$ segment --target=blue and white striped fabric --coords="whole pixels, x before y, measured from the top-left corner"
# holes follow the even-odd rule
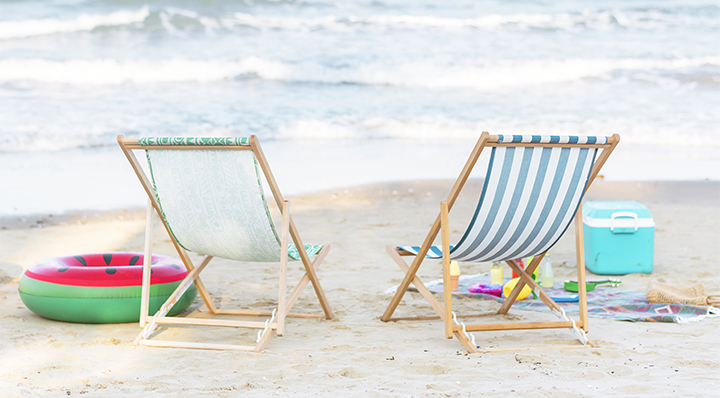
[[[442,246],[434,245],[429,248],[426,258],[442,258]],[[421,247],[422,246],[398,246],[398,249],[400,249],[413,254],[413,255],[417,255]],[[450,250],[452,250],[454,246],[450,245]]]
[[[548,250],[554,245],[570,224],[582,198],[598,149],[575,147],[521,147],[492,147],[490,162],[478,206],[471,222],[461,240],[449,252],[452,260],[482,262],[508,260],[537,255]],[[520,136],[499,136],[499,142],[519,142],[536,143],[547,142],[600,144],[608,142],[606,137]],[[428,253],[427,258],[442,258],[441,246],[435,246]],[[420,247],[414,246],[400,246],[399,248],[416,254]]]

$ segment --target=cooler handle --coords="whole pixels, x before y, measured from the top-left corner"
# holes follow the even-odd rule
[[[614,227],[613,222],[616,218],[625,217],[633,218],[635,220],[635,224],[634,229],[636,232],[638,229],[638,216],[636,213],[632,212],[616,212],[611,215],[611,224],[610,229],[612,233],[614,231]]]

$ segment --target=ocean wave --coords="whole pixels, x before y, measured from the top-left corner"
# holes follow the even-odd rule
[[[77,85],[118,85],[128,83],[140,84],[178,82],[208,82],[226,80],[246,74],[261,71],[271,76],[281,76],[287,67],[280,63],[265,61],[252,57],[236,62],[191,60],[187,59],[118,61],[113,59],[79,60],[57,61],[42,59],[0,59],[0,81],[28,81]]]
[[[69,19],[57,19],[53,18],[11,21],[0,21],[0,40],[14,39],[45,35],[69,33],[84,31],[89,31],[102,26],[119,26],[142,22],[150,15],[149,7],[145,6],[135,11],[118,11],[107,14],[82,14],[75,18]]]
[[[45,152],[49,152],[79,148],[86,149],[113,147],[117,146],[116,136],[122,134],[130,136],[146,135],[152,135],[152,133],[138,133],[136,125],[130,122],[120,123],[110,123],[99,120],[93,120],[93,124],[73,122],[51,126],[36,124],[29,124],[18,126],[4,126],[4,130],[0,130],[0,153]],[[238,135],[226,128],[202,128],[205,126],[187,126],[185,136],[204,137],[227,136]],[[172,133],[163,133],[158,135],[166,136],[177,135]]]
[[[270,130],[262,132],[240,126],[208,126],[192,124],[185,126],[184,133],[154,130],[154,134],[166,136],[239,136],[258,133],[264,142],[279,141],[294,142],[352,140],[410,140],[416,142],[435,142],[439,139],[447,141],[475,141],[484,130],[496,134],[513,134],[522,135],[543,134],[570,135],[610,135],[617,132],[622,133],[623,145],[654,145],[662,147],[720,147],[720,135],[706,131],[687,131],[684,123],[660,127],[654,124],[640,123],[633,119],[583,119],[545,120],[518,118],[506,116],[472,121],[455,119],[442,116],[421,116],[401,118],[345,116],[325,119],[301,118],[277,125]],[[28,125],[0,132],[0,153],[42,152],[81,148],[87,149],[117,146],[115,138],[117,134],[145,135],[137,132],[138,125],[99,124],[92,126],[78,124],[60,125],[53,127]],[[678,142],[677,135],[682,135],[683,139]]]
[[[474,63],[446,64],[430,61],[411,61],[391,63],[369,63],[339,68],[311,62],[291,63],[263,59],[252,56],[237,61],[176,59],[158,60],[136,60],[120,61],[113,59],[75,60],[59,61],[36,58],[16,58],[0,59],[0,82],[26,81],[70,85],[105,85],[195,82],[203,83],[242,78],[259,78],[264,80],[297,83],[348,84],[445,89],[499,90],[533,87],[548,84],[562,84],[590,78],[614,79],[619,72],[621,79],[632,79],[634,74],[642,81],[668,79],[667,72],[680,74],[673,81],[688,81],[688,72],[695,68],[720,66],[720,56],[670,59],[638,59],[634,58],[502,61],[479,61]],[[704,79],[709,84],[718,80]]]
[[[340,31],[441,30],[475,29],[489,31],[508,29],[570,30],[646,29],[655,30],[676,26],[684,26],[702,29],[720,29],[719,14],[717,10],[694,11],[678,10],[671,12],[653,9],[624,11],[610,10],[590,10],[552,14],[535,13],[501,14],[491,14],[465,18],[424,15],[327,15],[312,17],[304,17],[273,15],[260,15],[236,12],[228,15],[206,15],[193,11],[172,7],[157,8],[146,5],[135,11],[118,11],[107,14],[82,14],[75,18],[65,19],[52,18],[12,21],[0,21],[0,40],[16,39],[37,36],[88,31],[105,26],[119,27],[129,25],[136,25],[140,31],[154,32],[159,26],[172,36],[182,36],[194,31],[201,31],[211,35],[219,31],[236,31],[249,28],[264,30],[313,31],[318,30]]]
[[[660,30],[676,26],[685,26],[697,29],[716,29],[720,27],[718,12],[692,13],[684,13],[662,12],[658,10],[623,11],[586,11],[570,13],[546,14],[491,14],[468,18],[448,17],[441,17],[429,15],[370,15],[366,16],[346,15],[327,15],[311,17],[304,17],[273,15],[259,15],[239,12],[226,16],[209,16],[176,8],[166,8],[157,12],[163,28],[171,35],[183,36],[190,31],[198,29],[210,34],[220,31],[236,31],[249,28],[263,30],[283,30],[301,32],[308,32],[320,30],[350,32],[384,32],[389,30],[432,31],[448,31],[470,29],[487,31],[510,30],[564,30],[569,31],[592,30],[631,29]]]
[[[705,131],[689,132],[683,128],[665,126],[663,132],[655,126],[640,124],[632,120],[615,120],[609,123],[605,120],[586,120],[581,122],[576,120],[528,121],[521,118],[503,117],[478,121],[467,121],[438,116],[433,116],[398,119],[377,117],[371,118],[341,118],[324,120],[312,119],[297,120],[280,127],[273,139],[280,141],[334,140],[361,139],[394,139],[424,142],[435,142],[439,139],[455,141],[477,140],[482,132],[487,131],[492,134],[523,135],[543,134],[568,135],[609,136],[615,133],[622,132],[623,145],[644,145],[694,147],[720,147],[720,135]],[[676,138],[680,134],[684,136],[680,143]]]
[[[411,30],[438,29],[456,29],[471,28],[483,30],[496,30],[505,28],[522,29],[564,30],[630,28],[655,29],[671,26],[692,26],[698,28],[717,28],[720,24],[716,15],[700,14],[699,15],[667,13],[653,10],[627,12],[613,11],[586,11],[574,13],[544,14],[492,14],[469,18],[462,18],[408,15],[344,16],[331,15],[312,18],[255,15],[236,12],[232,18],[221,18],[213,27],[218,28],[222,26],[229,28],[239,25],[262,29],[312,30],[319,29],[338,30],[361,29],[407,29]]]

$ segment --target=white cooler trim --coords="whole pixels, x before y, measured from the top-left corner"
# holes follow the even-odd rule
[[[656,227],[653,218],[638,218],[636,213],[630,212],[624,212],[617,212],[612,214],[610,218],[594,218],[585,216],[581,217],[584,224],[595,228],[609,228],[612,230],[615,228],[633,228],[636,230],[640,228]]]

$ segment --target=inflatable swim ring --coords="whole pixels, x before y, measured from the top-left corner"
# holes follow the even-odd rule
[[[142,283],[143,253],[108,253],[86,254],[64,257],[49,258],[32,266],[23,274],[19,286],[19,294],[24,304],[32,311],[41,316],[51,319],[70,322],[89,323],[115,323],[139,321]],[[180,259],[159,255],[152,256],[149,314],[154,315],[188,273]],[[188,307],[197,296],[197,290],[193,283],[168,314],[175,315]]]

